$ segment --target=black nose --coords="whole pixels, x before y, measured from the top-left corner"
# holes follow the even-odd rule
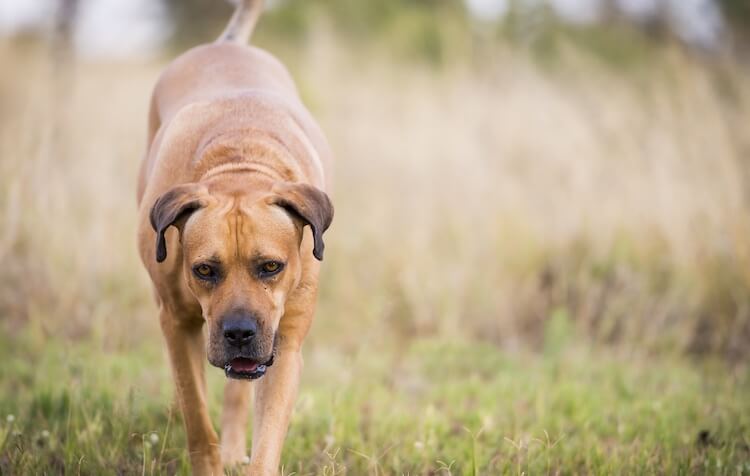
[[[240,347],[249,343],[257,333],[257,325],[256,320],[248,317],[227,317],[224,321],[222,328],[224,337],[229,345]]]

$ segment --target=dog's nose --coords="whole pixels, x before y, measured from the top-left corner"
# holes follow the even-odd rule
[[[257,324],[254,319],[246,317],[240,318],[231,318],[225,319],[222,329],[224,337],[229,344],[233,346],[240,347],[250,342],[257,333]]]

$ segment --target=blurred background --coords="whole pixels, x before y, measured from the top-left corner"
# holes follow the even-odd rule
[[[558,355],[559,349],[582,348],[633,359],[676,359],[690,367],[709,360],[729,369],[745,368],[750,348],[750,2],[742,0],[270,0],[252,42],[275,53],[293,72],[304,100],[323,126],[335,153],[335,221],[329,233],[317,319],[306,347],[307,365],[323,379],[343,361],[354,374],[382,358],[393,366],[417,344],[458,342],[499,355]],[[50,349],[88,348],[81,364],[107,356],[154,355],[159,368],[152,380],[168,376],[149,282],[135,250],[135,177],[145,147],[147,99],[162,67],[179,52],[217,37],[232,11],[231,5],[217,0],[0,0],[0,257],[3,267],[0,289],[0,324],[5,344],[33,365],[48,353],[56,359],[68,354]],[[40,389],[27,367],[4,369],[7,385],[25,383],[30,396]],[[0,410],[24,412],[21,397],[0,402]],[[135,381],[149,373],[140,366]]]
[[[330,237],[332,253],[326,264],[320,325],[357,329],[364,325],[401,336],[460,332],[504,346],[537,344],[550,315],[564,315],[577,332],[607,344],[622,343],[646,351],[712,352],[736,360],[750,349],[750,160],[749,59],[750,5],[740,0],[488,0],[448,1],[388,0],[373,2],[272,0],[253,42],[276,53],[292,69],[307,104],[319,117],[336,153],[336,221]],[[4,323],[12,329],[33,319],[50,332],[84,336],[100,325],[119,325],[112,315],[127,312],[126,332],[111,335],[117,341],[137,336],[142,320],[151,334],[154,308],[134,248],[134,180],[145,145],[145,117],[150,89],[164,63],[187,47],[215,39],[232,10],[226,2],[202,0],[32,0],[4,1],[0,7],[2,79],[0,83],[2,256],[6,269],[0,304]]]

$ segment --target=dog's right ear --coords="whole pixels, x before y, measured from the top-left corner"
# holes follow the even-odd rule
[[[150,222],[156,233],[156,261],[160,263],[166,259],[167,253],[165,235],[166,230],[173,225],[180,228],[194,211],[207,205],[208,190],[203,184],[189,183],[172,188],[157,199],[150,212]]]

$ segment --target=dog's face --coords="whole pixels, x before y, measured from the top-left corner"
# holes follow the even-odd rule
[[[186,223],[182,232],[184,275],[190,289],[199,302],[208,325],[208,359],[214,365],[226,368],[229,376],[262,373],[272,358],[275,333],[284,308],[286,297],[299,281],[301,271],[299,246],[301,230],[285,210],[262,200],[249,204],[241,198],[224,196],[194,214]]]
[[[303,261],[300,249],[304,226],[309,225],[313,230],[315,258],[322,259],[323,250],[322,233],[330,225],[333,211],[327,196],[315,188],[301,184],[277,184],[265,191],[246,193],[239,187],[228,190],[215,190],[200,184],[189,184],[176,187],[161,197],[153,207],[151,217],[157,236],[157,262],[166,259],[165,229],[174,224],[180,231],[183,274],[189,288],[200,304],[208,329],[207,357],[211,364],[224,369],[228,377],[252,379],[261,377],[272,363],[277,330],[284,311],[287,297],[300,281]]]

